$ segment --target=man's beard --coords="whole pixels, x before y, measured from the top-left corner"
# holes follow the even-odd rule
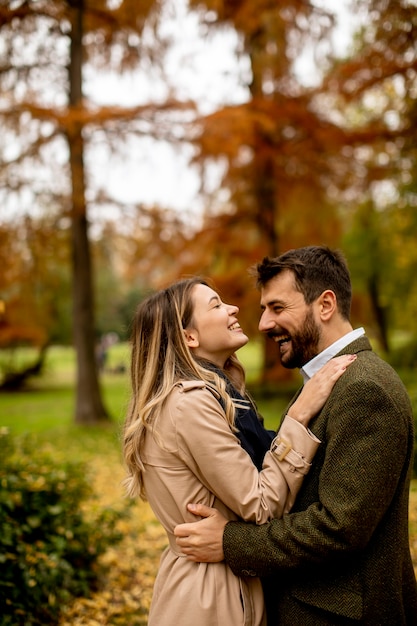
[[[321,331],[314,319],[313,312],[309,309],[301,326],[301,330],[291,335],[291,351],[287,354],[281,356],[281,362],[284,367],[289,369],[300,368],[313,358],[319,353],[318,347],[321,336]]]

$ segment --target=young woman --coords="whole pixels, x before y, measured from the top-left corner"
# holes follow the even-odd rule
[[[254,406],[245,391],[244,371],[234,353],[248,342],[237,320],[238,307],[223,303],[217,293],[203,280],[195,278],[181,281],[149,297],[139,306],[134,320],[131,363],[132,397],[124,432],[124,454],[128,472],[126,482],[128,494],[148,499],[155,514],[166,530],[169,544],[162,556],[147,626],[260,626],[265,624],[263,596],[259,578],[237,578],[225,563],[206,564],[189,562],[177,548],[173,530],[178,523],[196,520],[186,509],[187,502],[199,502],[218,508],[229,519],[241,518],[260,523],[289,511],[320,442],[306,429],[309,419],[322,407],[334,384],[349,364],[351,357],[336,358],[309,381],[286,417],[277,435],[264,429]]]

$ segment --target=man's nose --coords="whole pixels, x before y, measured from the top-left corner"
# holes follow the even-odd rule
[[[274,328],[275,326],[275,322],[272,316],[265,310],[262,314],[260,318],[258,327],[260,332],[268,332]]]

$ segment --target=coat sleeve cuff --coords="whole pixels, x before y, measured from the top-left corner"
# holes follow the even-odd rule
[[[297,421],[286,415],[280,429],[271,446],[271,452],[276,456],[280,462],[288,462],[292,471],[296,470],[303,474],[307,474],[311,466],[311,463],[320,444],[320,440],[310,431]]]

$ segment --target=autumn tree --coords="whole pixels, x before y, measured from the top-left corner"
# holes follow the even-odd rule
[[[150,58],[145,41],[152,41],[152,54],[157,57],[155,47],[157,37],[149,38],[149,30],[156,25],[160,3],[156,0],[138,3],[134,0],[125,0],[111,4],[103,0],[15,0],[0,7],[1,71],[0,76],[2,91],[0,112],[4,141],[1,148],[0,181],[4,206],[10,210],[22,209],[25,202],[38,211],[48,210],[48,206],[59,207],[60,217],[69,222],[73,283],[73,334],[77,357],[77,384],[75,420],[81,423],[94,423],[109,419],[101,398],[95,359],[94,287],[90,245],[89,209],[100,200],[92,182],[91,145],[105,141],[108,151],[117,150],[126,134],[160,133],[167,125],[167,114],[180,106],[167,100],[159,106],[153,102],[135,107],[99,106],[86,98],[86,68],[121,70],[136,67],[144,60]],[[147,38],[142,35],[148,29]]]
[[[417,161],[416,142],[417,36],[417,14],[414,4],[407,1],[357,0],[351,4],[360,24],[350,55],[334,64],[323,85],[328,104],[337,111],[347,132],[362,137],[362,142],[350,148],[351,163],[345,179],[345,195],[339,196],[343,206],[353,269],[373,311],[373,324],[382,348],[388,352],[391,348],[390,329],[413,329],[417,298],[415,235],[417,231],[416,201]]]
[[[2,355],[0,388],[16,389],[25,384],[28,377],[41,372],[48,344],[59,336],[65,323],[65,308],[69,302],[68,242],[65,235],[57,226],[56,220],[50,215],[35,219],[29,216],[23,216],[0,224],[0,291],[1,295],[0,318],[0,348]],[[33,347],[33,357],[18,361],[15,358],[18,348],[24,344]]]
[[[346,245],[356,274],[362,281],[363,289],[355,296],[353,316],[367,322],[385,349],[389,349],[388,330],[392,320],[393,291],[386,287],[386,277],[395,275],[388,266],[405,256],[400,249],[387,239],[391,227],[413,223],[412,215],[405,209],[394,219],[394,206],[387,207],[387,199],[393,189],[404,198],[406,192],[411,200],[415,166],[413,121],[415,113],[415,11],[409,2],[352,2],[352,9],[363,11],[363,27],[356,37],[357,48],[347,51],[346,60],[332,56],[328,38],[335,18],[332,13],[309,3],[290,0],[279,4],[265,0],[259,3],[191,0],[190,4],[200,9],[203,22],[212,28],[230,26],[237,30],[241,38],[240,52],[250,59],[251,73],[243,76],[248,88],[248,101],[238,105],[226,106],[201,119],[201,133],[198,139],[201,163],[221,158],[227,161],[223,185],[229,192],[229,202],[219,210],[219,205],[213,204],[212,215],[206,219],[205,229],[217,219],[216,242],[223,241],[223,254],[232,264],[227,244],[233,237],[230,225],[242,230],[240,251],[230,246],[242,263],[295,246],[318,242],[335,246]],[[297,57],[306,49],[318,59],[316,86],[307,88],[295,73]],[[266,343],[265,380],[275,379],[276,350],[269,354]],[[365,247],[357,256],[358,246],[352,245],[359,228],[359,239]],[[364,298],[370,303],[371,316],[360,317],[366,309]],[[415,268],[415,256],[411,251],[409,266]],[[252,237],[247,235],[247,223],[252,223]],[[411,232],[401,227],[404,236]]]
[[[247,87],[247,102],[226,106],[200,119],[201,131],[197,141],[201,163],[222,159],[227,162],[222,186],[230,193],[225,212],[212,206],[212,214],[216,213],[219,230],[232,223],[238,238],[241,228],[240,247],[238,254],[233,246],[233,260],[228,245],[233,237],[232,229],[228,227],[222,240],[225,245],[221,254],[228,259],[226,265],[234,264],[240,258],[240,274],[247,287],[246,268],[266,255],[274,256],[293,246],[326,242],[336,245],[340,241],[342,230],[339,216],[327,193],[344,145],[347,140],[344,132],[315,105],[317,90],[302,83],[296,69],[297,59],[306,47],[327,67],[330,44],[326,46],[334,21],[331,13],[310,3],[293,0],[278,3],[272,0],[228,2],[190,0],[190,5],[200,10],[202,22],[210,28],[233,28],[239,33],[240,53],[249,59],[251,71],[241,76]],[[266,341],[264,381],[286,376],[279,365],[275,347]]]

